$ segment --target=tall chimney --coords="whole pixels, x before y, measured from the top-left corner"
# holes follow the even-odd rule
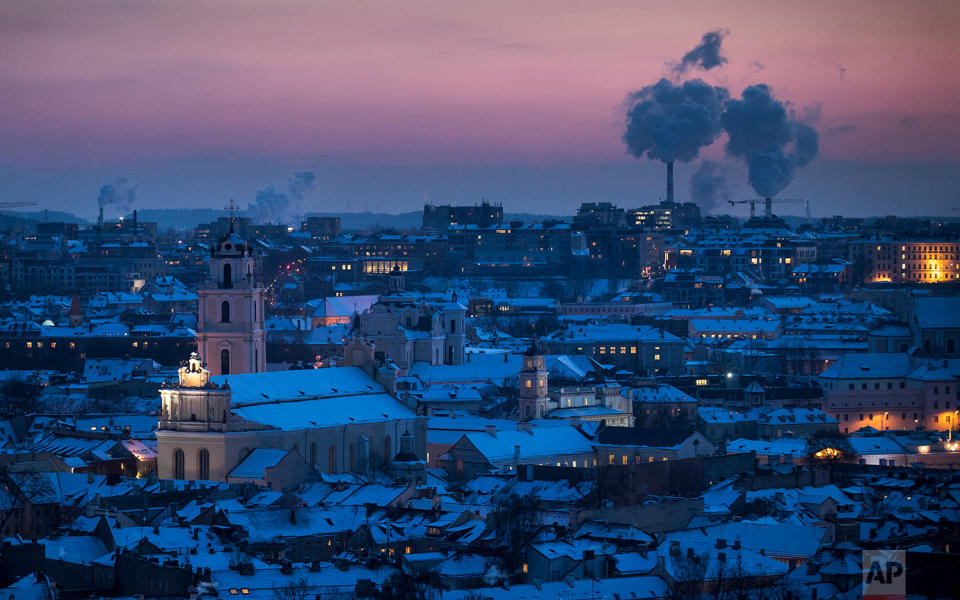
[[[103,206],[100,206],[99,211],[98,221],[98,225],[102,226],[103,222],[103,215],[104,211],[103,210]]]
[[[667,169],[667,193],[666,202],[670,204],[674,203],[674,161],[669,161],[666,163]]]

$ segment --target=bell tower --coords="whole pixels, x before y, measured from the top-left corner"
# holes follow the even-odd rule
[[[519,383],[520,387],[519,396],[519,421],[526,421],[543,418],[549,410],[548,375],[545,365],[545,357],[538,351],[535,340],[533,344],[522,356],[523,361],[521,370],[519,374]]]
[[[265,290],[254,285],[254,260],[251,249],[235,230],[235,205],[231,202],[230,230],[220,239],[211,251],[210,266],[210,280],[197,291],[199,308],[197,337],[200,356],[212,375],[225,375],[264,372],[266,368],[264,316]]]

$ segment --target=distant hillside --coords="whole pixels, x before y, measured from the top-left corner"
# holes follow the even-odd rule
[[[17,229],[28,229],[32,231],[36,223],[45,221],[50,222],[87,223],[84,219],[78,217],[70,213],[59,211],[0,211],[0,230]]]

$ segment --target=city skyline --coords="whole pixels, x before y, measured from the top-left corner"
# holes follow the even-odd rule
[[[735,97],[748,85],[764,83],[820,130],[820,155],[783,193],[810,199],[813,214],[951,214],[960,150],[960,84],[946,74],[960,57],[951,35],[959,10],[951,3],[870,5],[863,3],[782,6],[774,13],[746,5],[682,3],[666,7],[633,3],[533,3],[521,12],[511,5],[453,5],[422,2],[393,6],[329,3],[230,3],[129,5],[107,2],[79,5],[52,2],[4,6],[0,83],[7,91],[0,103],[0,181],[8,201],[29,201],[94,217],[98,188],[123,177],[138,187],[140,207],[220,206],[230,196],[246,206],[265,185],[282,183],[291,171],[310,170],[317,174],[316,186],[305,198],[308,210],[416,211],[424,201],[467,203],[487,196],[530,212],[572,213],[581,201],[655,202],[662,193],[662,165],[628,156],[622,140],[625,96],[664,77],[676,78],[674,67],[707,31],[722,30],[725,64],[684,74],[726,88]],[[731,194],[748,197],[745,168],[731,160]],[[678,165],[677,199],[685,199],[696,162]],[[724,161],[723,136],[701,152],[704,158]]]

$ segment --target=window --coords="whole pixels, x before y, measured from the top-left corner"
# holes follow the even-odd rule
[[[205,480],[209,479],[209,453],[207,449],[201,449],[198,453],[198,479]]]
[[[315,442],[311,444],[309,450],[309,461],[312,467],[317,464],[317,445]]]
[[[222,349],[220,355],[221,369],[221,375],[230,375],[230,353],[228,349]]]
[[[334,445],[330,445],[328,451],[328,473],[337,473],[336,456],[336,448]]]
[[[392,448],[392,441],[389,435],[385,437],[384,444],[384,454],[383,458],[385,462],[391,460],[394,455]]]
[[[228,263],[223,266],[223,279],[222,288],[232,288],[232,265]]]
[[[224,300],[221,304],[221,323],[230,323],[230,305],[228,301]]]
[[[173,459],[174,467],[174,471],[173,475],[174,479],[185,479],[184,466],[184,451],[178,448],[174,452]]]

